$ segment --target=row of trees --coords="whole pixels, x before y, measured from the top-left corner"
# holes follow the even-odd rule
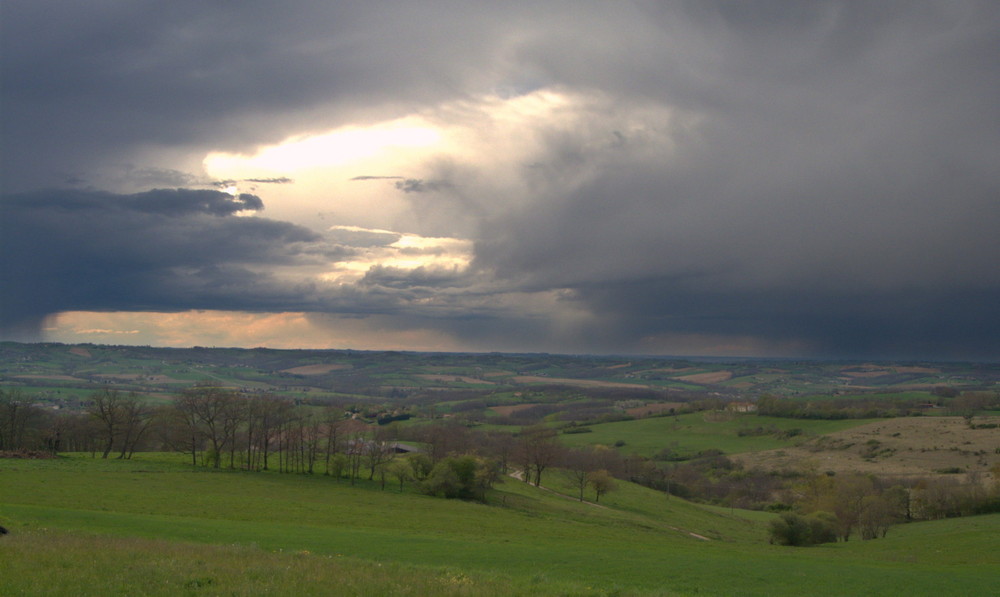
[[[924,414],[928,407],[942,408],[947,413],[969,418],[982,411],[1000,408],[1000,392],[954,392],[934,391],[936,398],[932,405],[923,399],[901,399],[868,395],[856,395],[820,400],[796,400],[768,394],[762,395],[757,401],[757,411],[760,415],[790,418],[811,419],[841,419],[894,417],[920,415]]]
[[[626,456],[609,447],[567,449],[551,427],[530,426],[517,433],[476,430],[449,420],[414,426],[368,425],[335,406],[305,406],[265,395],[245,395],[214,385],[198,385],[181,392],[172,402],[155,407],[133,394],[105,388],[90,396],[85,412],[61,415],[34,405],[17,391],[0,391],[0,451],[24,449],[87,451],[106,457],[129,458],[138,449],[172,449],[189,455],[192,466],[292,473],[320,473],[354,482],[363,478],[380,482],[414,483],[427,494],[478,499],[502,476],[513,475],[538,486],[552,469],[558,469],[583,501],[588,488],[597,500],[614,487],[614,478],[630,480],[674,495],[728,505],[753,508],[776,507],[794,509],[795,514],[836,521],[833,534],[842,540],[858,535],[866,539],[884,534],[889,525],[901,521],[1000,510],[1000,486],[989,490],[975,479],[963,484],[952,479],[899,482],[891,486],[875,478],[856,475],[785,475],[746,469],[718,452],[709,451],[688,462],[665,464],[635,455]],[[399,459],[405,440],[421,447],[421,454]]]
[[[48,427],[45,414],[43,410],[35,406],[18,390],[6,390],[0,387],[0,451],[32,450],[44,448],[48,435],[41,430]]]
[[[800,498],[795,505],[795,512],[786,512],[770,525],[771,541],[779,544],[801,546],[840,540],[846,541],[855,533],[865,540],[884,537],[891,526],[903,522],[996,512],[1000,512],[1000,482],[995,482],[991,489],[974,477],[963,483],[953,479],[914,479],[890,485],[877,477],[855,474],[834,477],[823,475],[812,476],[798,486]],[[1000,465],[994,472],[1000,479]]]
[[[83,451],[91,451],[97,449],[101,432],[98,421],[87,412],[65,414],[55,410],[39,406],[34,400],[19,389],[8,389],[0,388],[0,453],[22,453],[36,455],[53,454],[64,450]]]
[[[169,449],[190,455],[192,466],[303,473],[317,473],[349,478],[352,483],[365,476],[370,480],[394,474],[388,466],[395,458],[403,435],[395,425],[375,426],[351,418],[343,409],[334,406],[320,407],[295,405],[292,401],[264,395],[244,395],[221,386],[203,384],[186,389],[168,404],[154,406],[140,396],[107,387],[90,395],[83,412],[61,413],[38,406],[17,390],[0,390],[0,450],[84,451],[105,457],[129,458],[139,449]],[[505,475],[517,466],[526,480],[540,485],[543,473],[557,462],[563,451],[554,431],[537,426],[515,437],[508,433],[474,434],[462,425],[442,423],[425,426],[405,436],[426,446],[426,467],[418,457],[406,477],[401,464],[395,467],[396,478],[421,482],[447,477],[443,468],[432,475],[436,465],[444,459],[468,456],[478,459],[484,471],[494,469]],[[453,471],[463,479],[467,459]],[[463,496],[483,493],[474,488],[457,492]]]

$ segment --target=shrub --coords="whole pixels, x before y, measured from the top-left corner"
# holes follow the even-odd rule
[[[793,513],[784,513],[779,518],[772,521],[770,525],[770,542],[788,546],[800,546],[811,545],[811,530],[807,520],[803,517]]]
[[[789,512],[785,512],[777,519],[773,520],[770,525],[770,543],[791,546],[808,546],[823,543],[836,541],[835,518],[831,513],[820,512],[807,516],[802,516]]]
[[[421,484],[421,489],[425,494],[448,498],[471,499],[483,500],[487,489],[491,488],[497,480],[499,473],[495,462],[468,455],[449,457],[438,462]]]

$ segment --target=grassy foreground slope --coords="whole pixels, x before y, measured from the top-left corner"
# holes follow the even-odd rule
[[[0,460],[0,523],[12,531],[0,540],[0,576],[9,592],[68,594],[63,577],[77,577],[72,594],[178,594],[177,587],[195,594],[255,593],[322,594],[339,581],[347,594],[597,594],[820,595],[870,594],[891,595],[990,594],[1000,581],[1000,559],[994,544],[1000,533],[1000,515],[894,527],[886,539],[799,549],[770,546],[766,540],[766,515],[700,507],[627,483],[594,506],[511,480],[499,486],[487,505],[444,500],[368,485],[352,487],[324,477],[197,471],[159,457],[139,455],[132,461],[103,461],[80,457],[44,461]]]

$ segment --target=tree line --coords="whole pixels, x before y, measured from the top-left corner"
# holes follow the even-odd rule
[[[402,490],[408,483],[430,495],[483,500],[488,489],[507,475],[538,486],[555,469],[583,501],[588,493],[596,501],[613,488],[617,478],[686,498],[729,506],[786,511],[787,530],[808,528],[815,539],[825,527],[839,540],[882,536],[890,525],[905,521],[1000,511],[1000,485],[989,488],[974,477],[964,484],[950,478],[886,482],[874,477],[854,475],[794,474],[748,470],[717,451],[706,451],[690,461],[666,463],[602,446],[570,449],[561,444],[554,429],[540,425],[524,427],[518,433],[479,430],[450,419],[415,425],[369,425],[341,407],[305,405],[263,394],[246,395],[217,385],[202,384],[183,390],[170,402],[154,406],[138,395],[107,388],[92,393],[83,412],[62,414],[39,406],[18,390],[0,390],[0,453],[24,451],[53,454],[61,451],[90,452],[94,457],[127,459],[140,450],[174,450],[190,457],[191,466],[288,473],[321,474],[355,483],[364,478],[384,488],[391,482]],[[804,523],[791,516],[809,517]],[[418,445],[419,453],[406,453]]]
[[[769,394],[765,394],[759,397],[756,403],[758,415],[788,418],[834,420],[838,419],[885,418],[924,415],[929,408],[936,409],[951,415],[970,417],[985,410],[1000,409],[1000,392],[959,392],[951,388],[938,388],[932,393],[934,397],[932,401],[924,399],[902,399],[863,394],[816,400],[791,399]]]

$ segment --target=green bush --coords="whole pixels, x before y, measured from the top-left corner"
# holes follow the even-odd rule
[[[496,481],[499,474],[495,462],[467,454],[443,459],[436,464],[421,484],[421,489],[425,494],[446,498],[473,499],[484,500],[486,490],[491,488]]]
[[[835,519],[832,514],[822,512],[807,516],[802,516],[787,511],[770,523],[770,543],[775,544],[793,546],[808,546],[821,543],[834,542],[836,538],[834,523]]]

